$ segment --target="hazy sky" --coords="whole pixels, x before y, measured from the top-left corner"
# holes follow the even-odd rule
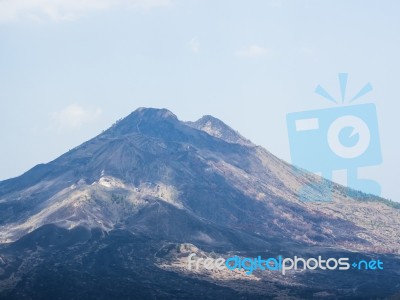
[[[39,163],[48,162],[107,128],[115,121],[139,107],[166,107],[183,120],[195,120],[205,114],[211,114],[221,119],[257,144],[262,145],[279,157],[291,161],[285,117],[287,113],[336,106],[313,92],[319,83],[335,96],[340,94],[337,73],[349,72],[348,93],[353,94],[369,81],[374,90],[357,103],[375,103],[377,107],[384,163],[366,171],[365,175],[381,183],[384,196],[400,201],[398,185],[400,165],[398,156],[400,41],[399,1],[306,0],[302,1],[266,0],[260,1],[122,0],[0,0],[0,7],[0,167],[0,179],[17,176]]]

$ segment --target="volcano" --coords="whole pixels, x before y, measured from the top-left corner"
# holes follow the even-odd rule
[[[211,116],[205,116],[194,122],[183,122],[167,109],[140,108],[97,136],[48,163],[35,166],[21,176],[0,182],[0,299],[295,299],[314,298],[319,299],[397,297],[400,291],[400,207],[398,203],[349,189],[289,164],[244,137],[221,121]],[[379,259],[385,262],[385,270],[315,271],[294,271],[284,275],[272,272],[256,272],[250,276],[226,270],[220,273],[198,270],[194,271],[186,269],[185,258],[190,252],[201,256],[227,256],[235,254],[243,256],[321,256]]]

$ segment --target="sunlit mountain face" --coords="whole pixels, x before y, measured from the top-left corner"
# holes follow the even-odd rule
[[[400,291],[400,209],[398,204],[370,195],[351,190],[294,167],[256,145],[216,118],[207,115],[195,122],[182,122],[171,112],[165,109],[140,108],[96,137],[73,149],[49,163],[36,166],[19,177],[0,182],[0,299],[295,299],[314,298],[318,299],[395,297]],[[384,261],[385,270],[313,271],[298,270],[283,275],[278,272],[257,271],[250,275],[228,270],[213,272],[206,270],[188,270],[186,257],[191,253],[204,257],[228,257],[234,255],[254,257],[299,256],[310,257],[325,256],[336,257],[347,256],[350,260],[377,259]]]

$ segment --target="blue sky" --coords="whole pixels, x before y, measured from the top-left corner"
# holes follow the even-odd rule
[[[143,106],[168,108],[183,120],[194,120],[206,114],[211,114],[221,119],[257,144],[261,145],[285,160],[290,161],[289,144],[285,118],[287,113],[314,109],[329,108],[334,105],[313,92],[319,83],[337,97],[340,92],[336,75],[341,72],[349,73],[348,93],[353,94],[367,82],[372,83],[373,91],[362,98],[358,103],[375,103],[377,107],[383,158],[383,164],[362,171],[363,176],[377,180],[381,184],[384,196],[400,201],[400,192],[396,186],[400,165],[398,157],[398,117],[399,105],[398,74],[400,67],[400,22],[398,16],[400,4],[396,1],[305,0],[301,1],[268,0],[260,1],[122,0],[1,0],[0,5],[0,132],[2,143],[0,149],[0,179],[17,176],[37,164],[49,161],[106,129],[116,120]]]

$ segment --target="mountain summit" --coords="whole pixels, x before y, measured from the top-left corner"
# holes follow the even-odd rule
[[[192,127],[205,132],[214,137],[222,139],[227,142],[245,145],[250,145],[248,146],[254,145],[250,141],[245,138],[236,131],[235,131],[223,122],[215,117],[208,115],[206,115],[194,122],[187,122],[186,124]]]
[[[167,109],[140,108],[99,135],[46,164],[38,165],[19,177],[0,182],[0,298],[23,299],[27,295],[34,295],[30,299],[50,298],[42,287],[43,278],[53,278],[46,287],[53,298],[59,295],[50,292],[56,287],[63,290],[64,300],[73,294],[69,287],[81,291],[80,297],[92,292],[96,299],[132,299],[132,294],[124,292],[140,293],[135,299],[170,298],[178,292],[183,298],[213,298],[225,295],[235,298],[266,296],[285,297],[308,297],[328,289],[335,295],[364,297],[363,290],[348,287],[349,280],[356,285],[364,285],[371,281],[381,282],[387,296],[396,291],[387,285],[396,280],[396,272],[389,269],[384,281],[377,275],[354,277],[343,275],[335,287],[329,285],[336,273],[318,274],[308,283],[308,273],[294,274],[284,278],[265,273],[245,279],[226,274],[219,278],[212,274],[187,272],[179,258],[188,249],[199,253],[237,253],[278,255],[286,253],[292,255],[306,254],[310,255],[333,254],[384,256],[396,266],[400,245],[400,230],[399,209],[396,204],[377,197],[356,192],[289,165],[261,147],[256,146],[221,121],[211,116],[205,116],[195,122],[183,122]],[[250,294],[243,294],[241,288],[248,285],[252,286]],[[327,190],[332,196],[333,201],[325,202]],[[288,292],[288,286],[296,286],[294,293]],[[60,287],[59,282],[68,280],[69,284]],[[180,282],[186,282],[179,291]]]
[[[172,124],[178,122],[178,119],[173,113],[166,109],[144,108],[140,108],[133,112],[125,118],[119,121],[111,128],[108,130],[113,134],[141,133],[141,126],[148,126],[149,124],[156,125],[165,125],[167,122]]]

